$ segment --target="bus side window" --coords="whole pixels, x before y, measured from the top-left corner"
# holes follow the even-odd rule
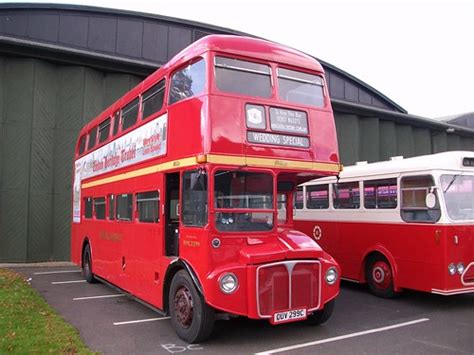
[[[325,184],[326,185],[320,185],[306,186],[306,207],[309,209],[329,209],[329,185]]]
[[[302,187],[298,187],[294,195],[294,208],[297,209],[303,209],[304,196],[303,195],[303,189]]]
[[[84,135],[80,138],[79,147],[79,149],[78,154],[81,155],[84,153],[86,145],[86,137],[88,136]]]
[[[133,195],[131,194],[121,194],[116,196],[116,219],[120,221],[131,221],[132,219],[133,199]]]
[[[434,179],[430,176],[426,175],[424,176],[415,176],[403,177],[401,180],[401,216],[404,221],[417,223],[421,222],[430,223],[438,221],[441,215],[438,198],[435,207],[431,209],[426,206],[425,201],[426,196],[434,185]]]
[[[114,115],[113,135],[114,136],[118,133],[120,122],[120,111],[117,111]]]
[[[171,79],[169,98],[169,104],[173,104],[185,99],[199,94],[203,92],[205,87],[206,71],[205,63],[202,59],[174,73]]]
[[[142,112],[143,110],[142,119],[145,119],[154,113],[160,111],[163,105],[164,98],[165,80],[163,79],[145,92],[143,95]]]
[[[94,198],[93,203],[94,203],[94,207],[95,217],[97,219],[104,220],[105,218],[105,199],[104,197],[100,197],[98,198]]]
[[[358,209],[360,206],[360,199],[359,182],[350,182],[346,183],[333,184],[333,196],[334,208],[339,209]]]
[[[364,207],[367,209],[393,209],[397,207],[397,182],[396,178],[391,179],[387,179],[364,181]]]
[[[97,137],[97,127],[96,125],[89,133],[88,147],[87,145],[88,150],[92,149],[95,146]]]
[[[92,218],[93,214],[93,199],[90,197],[85,197],[84,200],[84,217],[89,219]]]
[[[100,124],[99,125],[99,143],[101,143],[105,141],[109,136],[110,132],[110,128],[111,118],[108,118],[105,120]]]
[[[159,191],[149,191],[149,192],[136,193],[136,202],[138,218],[139,222],[151,223],[155,223],[159,222]]]
[[[114,195],[108,195],[108,219],[110,220],[114,220],[115,218],[115,202]]]
[[[136,98],[128,104],[122,109],[122,130],[126,130],[128,128],[132,126],[136,123],[138,116],[138,106],[139,100],[140,99]]]

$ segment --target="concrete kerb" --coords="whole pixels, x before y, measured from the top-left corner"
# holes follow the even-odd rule
[[[17,268],[36,267],[71,267],[78,266],[71,262],[61,261],[59,262],[47,262],[25,263],[0,263],[0,268]]]

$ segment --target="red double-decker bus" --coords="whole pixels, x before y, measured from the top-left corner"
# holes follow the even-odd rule
[[[119,287],[169,316],[177,333],[186,342],[200,342],[210,335],[215,319],[231,315],[270,320],[274,324],[305,319],[316,325],[330,318],[339,287],[339,266],[311,237],[293,229],[293,194],[298,184],[320,176],[336,175],[340,170],[334,121],[322,68],[314,59],[294,50],[262,40],[229,36],[208,36],[191,45],[100,114],[81,130],[75,152],[71,259],[82,267],[85,278],[90,282],[98,278]]]

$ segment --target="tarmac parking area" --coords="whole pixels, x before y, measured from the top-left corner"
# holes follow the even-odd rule
[[[217,321],[212,338],[202,344],[188,345],[176,336],[168,318],[162,316],[126,295],[103,283],[89,284],[83,280],[79,267],[46,267],[16,268],[27,278],[31,278],[30,283],[66,320],[78,329],[83,339],[90,348],[105,354],[170,354],[174,353],[231,354],[306,354],[310,353],[327,354],[474,354],[474,293],[447,297],[438,295],[415,292],[406,292],[399,298],[392,300],[381,299],[371,295],[364,286],[343,282],[333,315],[325,324],[313,327],[302,322],[273,326],[266,321],[257,321],[244,318]]]

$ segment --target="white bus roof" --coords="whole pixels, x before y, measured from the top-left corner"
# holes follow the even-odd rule
[[[474,166],[463,166],[463,158],[469,158],[474,160],[474,151],[451,151],[446,152],[409,158],[397,157],[392,157],[391,160],[373,163],[359,162],[352,166],[344,167],[342,172],[339,174],[339,178],[344,180],[354,178],[405,173],[412,172],[432,170],[453,170],[457,171],[461,170],[474,172]],[[336,177],[325,177],[302,184],[303,185],[312,185],[315,181],[322,182],[332,182],[336,181]]]

